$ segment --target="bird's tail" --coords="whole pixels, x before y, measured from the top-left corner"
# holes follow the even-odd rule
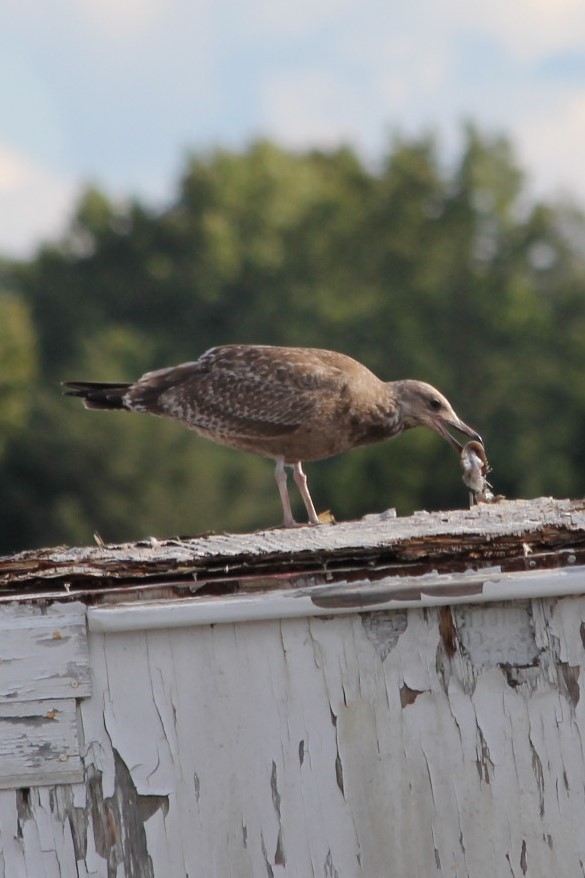
[[[82,398],[84,406],[88,409],[103,410],[113,410],[128,409],[124,401],[124,397],[131,384],[127,383],[113,383],[68,381],[61,384],[66,388],[65,395]]]

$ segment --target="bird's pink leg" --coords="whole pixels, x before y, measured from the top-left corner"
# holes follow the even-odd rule
[[[307,478],[302,468],[301,462],[300,461],[294,464],[293,473],[295,482],[298,488],[306,508],[308,514],[309,522],[316,525],[321,523],[320,522],[307,486]]]
[[[283,458],[276,458],[275,476],[279,492],[284,514],[284,527],[291,527],[295,525],[295,521],[293,517],[287,487],[287,475]]]

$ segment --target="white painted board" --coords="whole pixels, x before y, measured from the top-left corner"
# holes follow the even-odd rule
[[[79,752],[76,704],[74,699],[56,699],[50,700],[17,702],[12,704],[0,704],[0,789],[46,784],[71,783],[83,780],[83,770]]]
[[[86,624],[86,606],[77,602],[72,604],[58,603],[45,607],[21,603],[0,607],[0,704],[47,698],[79,698],[89,696],[91,689],[89,670]]]
[[[500,875],[515,878],[582,878],[585,855],[585,699],[579,690],[585,677],[585,597],[573,596],[456,607],[423,607],[310,618],[291,618],[116,633],[89,632],[94,694],[79,705],[85,783],[0,793],[0,878],[79,876],[97,878],[258,878],[493,878]]]

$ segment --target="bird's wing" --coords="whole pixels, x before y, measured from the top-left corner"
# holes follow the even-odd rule
[[[220,434],[243,437],[276,437],[292,432],[312,417],[325,400],[337,400],[344,385],[343,371],[319,357],[319,351],[265,347],[226,346],[208,351],[196,362],[147,374],[134,385],[129,394],[133,408],[177,418],[194,427]]]

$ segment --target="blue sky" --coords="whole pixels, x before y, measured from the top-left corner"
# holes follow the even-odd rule
[[[496,0],[481,4],[463,0],[258,0],[2,0],[0,11],[0,255],[28,255],[40,241],[60,237],[84,182],[94,183],[115,197],[134,194],[159,204],[171,198],[187,152],[222,145],[239,148],[258,136],[267,136],[293,148],[349,143],[370,160],[383,155],[393,130],[413,134],[432,129],[439,133],[446,158],[456,150],[463,120],[471,119],[487,132],[509,134],[535,195],[575,197],[585,208],[585,3],[581,0]]]

